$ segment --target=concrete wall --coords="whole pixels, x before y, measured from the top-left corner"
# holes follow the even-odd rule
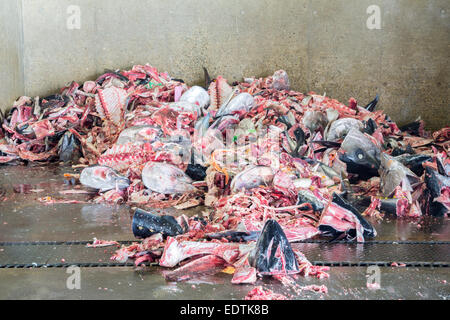
[[[23,64],[22,61],[22,34],[21,5],[20,1],[12,0],[2,0],[0,3],[0,109],[4,110],[13,104],[11,103],[24,93]]]
[[[212,76],[222,75],[230,81],[239,80],[244,76],[265,76],[280,68],[287,70],[294,88],[303,92],[311,90],[345,101],[352,95],[362,103],[370,101],[378,92],[381,96],[380,106],[399,123],[411,121],[420,115],[432,129],[449,124],[450,72],[449,62],[450,42],[450,0],[252,0],[171,0],[22,0],[23,30],[24,94],[41,96],[55,91],[71,80],[82,81],[95,78],[106,68],[128,68],[135,64],[149,63],[177,78],[181,77],[191,84],[201,81],[203,75],[201,67],[206,66]],[[381,8],[381,30],[369,30],[365,24],[369,16],[365,10],[374,3]],[[68,5],[78,5],[81,10],[81,29],[67,30]],[[2,60],[1,65],[11,69],[10,63]],[[9,79],[2,74],[2,83]]]

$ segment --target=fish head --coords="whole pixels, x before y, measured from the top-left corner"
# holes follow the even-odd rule
[[[317,130],[321,128],[324,129],[326,128],[328,121],[326,115],[319,111],[314,111],[310,110],[305,113],[305,114],[302,121],[305,127],[309,129],[311,134],[312,134]]]
[[[299,272],[299,266],[294,252],[281,226],[274,219],[268,219],[265,223],[260,235],[256,243],[256,246],[249,256],[249,261],[252,266],[256,268],[259,273],[263,275],[277,275],[294,274]]]
[[[363,175],[371,175],[373,176],[378,174],[378,170],[380,166],[380,155],[381,151],[372,141],[356,128],[352,128],[348,133],[341,146],[340,160],[346,163],[348,168],[348,171],[352,173],[357,173]]]
[[[123,189],[127,188],[130,184],[129,179],[125,177],[120,175],[113,169],[109,167],[105,166],[100,166],[96,165],[83,169],[80,176],[80,182],[84,185],[91,188],[98,189],[102,192],[113,189]]]
[[[195,187],[191,185],[192,179],[182,170],[174,165],[160,162],[148,162],[144,167],[142,173],[142,180],[146,188],[158,193],[167,194],[181,194],[195,190]]]
[[[386,198],[394,193],[396,187],[402,185],[403,188],[408,189],[408,191],[412,191],[412,186],[420,182],[420,178],[416,176],[413,172],[398,161],[394,158],[382,152],[381,156],[380,169],[379,169],[381,180],[381,189],[382,193]]]
[[[207,91],[203,88],[199,86],[194,86],[190,88],[190,89],[183,93],[183,94],[180,98],[179,102],[188,102],[192,104],[194,104],[198,106],[202,109],[206,108],[209,105],[210,101],[210,97]]]
[[[265,166],[250,166],[243,171],[236,175],[231,182],[230,188],[235,192],[238,192],[244,189],[248,190],[263,185],[269,184],[273,181],[274,173],[271,167]]]

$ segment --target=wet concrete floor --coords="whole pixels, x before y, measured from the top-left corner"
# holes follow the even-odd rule
[[[81,245],[61,245],[57,244],[25,245],[17,242],[54,241],[88,241],[95,237],[104,240],[134,240],[131,230],[131,209],[125,205],[109,206],[88,202],[92,195],[82,194],[62,195],[61,191],[75,188],[62,174],[78,172],[70,167],[50,166],[1,166],[0,171],[0,265],[97,262],[108,262],[116,247],[91,249]],[[67,282],[70,275],[65,268],[4,268],[0,269],[0,299],[217,299],[241,299],[255,286],[245,285],[231,285],[231,276],[223,273],[182,283],[167,283],[161,275],[161,268],[155,267],[136,268],[130,267],[88,267],[80,269],[80,289],[68,289]],[[399,244],[344,244],[306,243],[294,244],[313,262],[350,262],[357,263],[362,261],[415,262],[431,262],[450,263],[450,222],[448,218],[409,221],[386,218],[381,222],[373,222],[378,234],[375,240],[397,241]],[[331,267],[329,279],[301,278],[297,280],[299,285],[317,284],[328,286],[328,295],[305,291],[296,293],[281,285],[278,281],[267,279],[258,280],[257,285],[263,285],[279,293],[290,295],[294,299],[450,299],[450,267],[410,267],[406,268],[380,267],[380,290],[367,289],[367,277],[373,272],[366,267]],[[53,199],[76,199],[84,203],[46,204],[39,200],[46,197]],[[202,208],[197,208],[187,214],[199,213]],[[168,211],[177,215],[176,209]],[[431,240],[438,244],[429,244]]]

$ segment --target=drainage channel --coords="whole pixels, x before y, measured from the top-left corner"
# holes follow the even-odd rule
[[[304,240],[291,245],[303,252],[313,265],[335,267],[366,267],[370,266],[389,267],[396,265],[400,265],[404,267],[415,267],[446,268],[450,267],[450,241],[394,241],[389,240],[369,241],[362,243],[343,241],[330,242],[325,240]],[[135,267],[133,262],[120,263],[107,261],[116,247],[85,248],[85,246],[93,241],[29,241],[25,242],[0,242],[0,247],[4,247],[0,256],[0,269],[23,268],[66,268],[73,266],[90,268],[109,267]],[[123,246],[140,240],[123,240],[117,242]],[[140,266],[157,266],[157,263],[145,263]],[[112,250],[108,252],[103,249]]]

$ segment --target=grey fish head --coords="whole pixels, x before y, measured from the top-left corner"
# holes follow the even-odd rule
[[[250,253],[249,260],[250,264],[257,269],[258,273],[265,275],[295,274],[299,272],[299,266],[294,252],[281,226],[273,219],[266,220],[266,222],[256,243],[256,248]]]
[[[431,168],[427,166],[425,169],[425,180],[427,187],[430,191],[431,194],[433,198],[439,197],[441,194],[442,189],[445,187],[450,187],[450,178],[446,176],[444,176],[438,173],[438,171]]]
[[[171,164],[159,162],[148,162],[145,166],[142,172],[142,180],[146,188],[158,193],[167,194],[180,194],[195,190],[195,187],[191,185],[192,179],[183,171],[177,167]]]
[[[348,134],[350,130],[354,128],[358,128],[360,131],[363,127],[363,123],[359,120],[352,118],[344,118],[331,122],[326,133],[326,139],[330,141],[335,141],[345,137]]]
[[[325,205],[309,190],[300,190],[298,191],[297,200],[297,205],[303,204],[306,203],[310,203],[312,207],[315,212],[322,212],[325,207]]]
[[[206,108],[210,103],[210,97],[207,91],[203,88],[199,86],[193,86],[185,92],[182,95],[179,100],[179,101],[183,102],[187,102],[191,103],[196,104],[201,108]]]
[[[80,183],[88,187],[100,190],[102,192],[117,188],[120,189],[126,189],[130,184],[129,179],[125,177],[120,175],[113,169],[106,166],[102,166],[97,165],[84,168],[80,175]]]
[[[269,167],[265,166],[250,166],[241,172],[232,179],[230,186],[232,191],[237,192],[243,189],[249,190],[250,189],[255,188],[261,185],[266,185],[272,182],[274,174],[273,170]]]
[[[340,159],[358,170],[369,170],[377,172],[380,166],[380,159],[381,151],[372,141],[356,128],[354,128],[349,131],[340,148],[344,151],[344,154],[340,156]]]
[[[137,125],[139,126],[134,126],[124,129],[120,134],[117,140],[116,144],[125,144],[130,142],[137,143],[142,143],[149,142],[151,143],[161,138],[163,134],[162,130],[159,126],[143,125]]]
[[[394,158],[382,152],[381,157],[381,162],[379,171],[381,180],[381,188],[382,194],[386,197],[390,196],[394,192],[396,187],[402,183],[407,184],[403,187],[411,187],[417,183],[420,182],[420,178],[417,176],[408,168]]]
[[[305,114],[302,121],[305,126],[310,130],[311,134],[321,127],[324,129],[326,128],[328,121],[326,115],[319,111],[314,111],[310,110],[305,113]]]

